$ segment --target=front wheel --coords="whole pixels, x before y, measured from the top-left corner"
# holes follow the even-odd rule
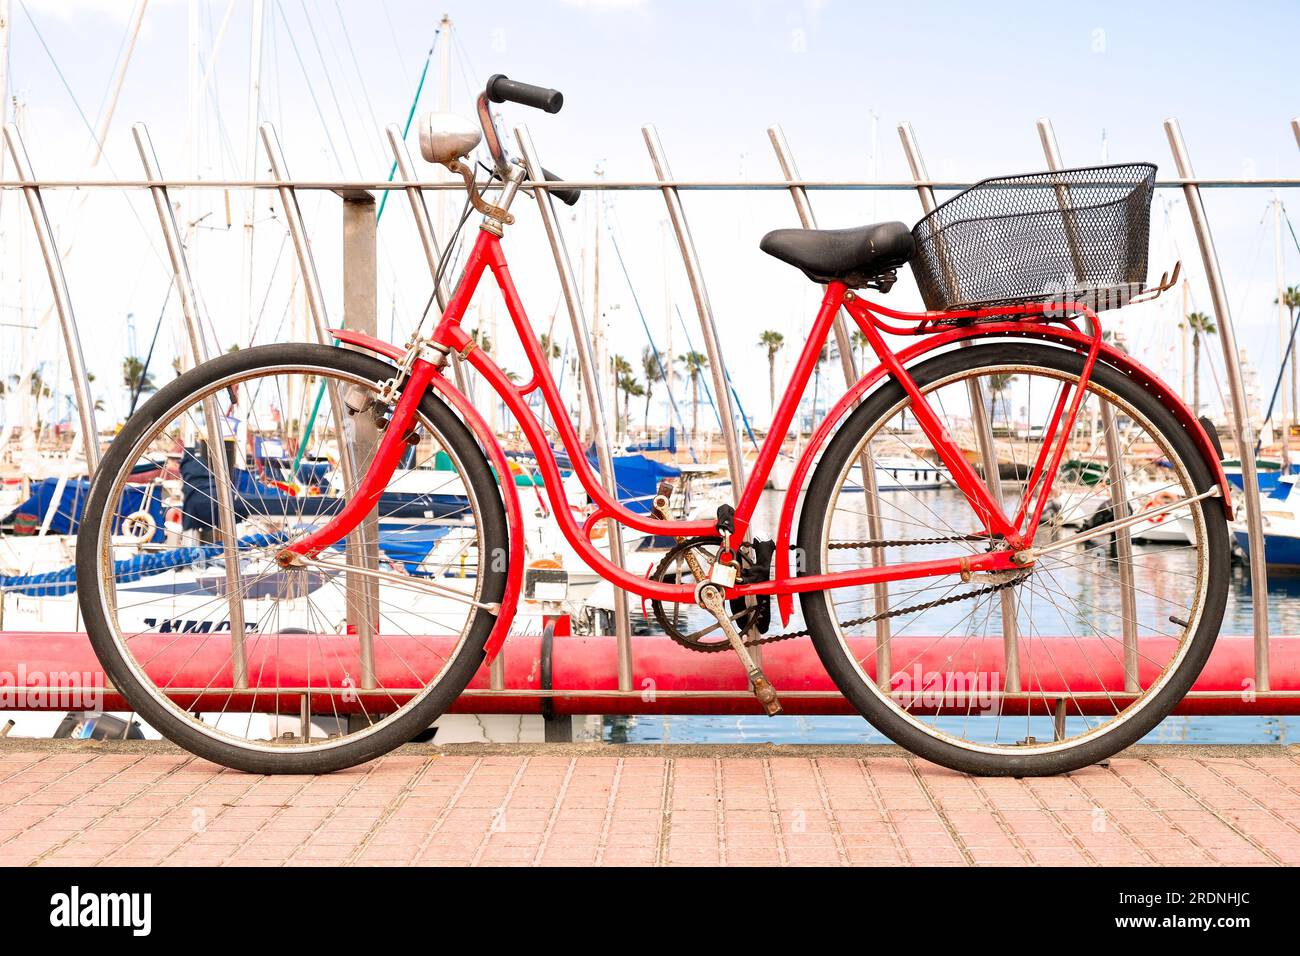
[[[388,408],[377,397],[393,366],[349,349],[288,343],[240,350],[204,363],[161,389],[129,421],[107,452],[92,486],[77,547],[79,601],[93,647],[116,691],[158,732],[197,755],[236,769],[260,773],[323,773],[372,759],[420,734],[456,700],[484,659],[484,647],[505,589],[508,543],[503,501],[484,455],[463,422],[432,392],[422,397],[408,450],[373,513],[347,538],[321,553],[318,566],[281,568],[274,559],[281,548],[329,520],[351,495],[373,456]],[[142,500],[157,512],[148,538],[127,532]]]
[[[1221,501],[1210,498],[1165,515],[1155,506],[1210,490],[1215,479],[1190,436],[1158,398],[1110,366],[1096,365],[1034,541],[1039,545],[1147,508],[1156,513],[1146,522],[1048,553],[1022,574],[919,578],[881,586],[836,588],[802,595],[802,610],[818,654],[842,693],[881,732],[923,758],[972,774],[1030,776],[1066,772],[1107,758],[1150,732],[1186,694],[1208,658],[1224,613],[1229,573],[1229,539]],[[1005,545],[989,541],[975,512],[939,466],[902,387],[891,381],[873,392],[841,426],[816,467],[802,510],[798,540],[808,574],[979,553]],[[1077,352],[1038,343],[1007,341],[961,348],[924,361],[911,374],[946,430],[971,462],[984,461],[972,410],[983,404],[997,463],[985,480],[1001,494],[1006,515],[1017,515],[1058,403],[1076,388],[1085,359]],[[865,468],[881,490],[872,499]]]

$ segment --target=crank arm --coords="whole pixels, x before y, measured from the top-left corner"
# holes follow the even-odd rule
[[[1187,508],[1200,501],[1221,495],[1221,489],[1216,486],[1200,494],[1183,498],[1164,506],[1144,510],[1120,519],[1115,520],[1039,547],[1032,547],[1015,553],[1011,559],[1017,564],[1029,564],[1041,556],[1139,524],[1152,518]]]
[[[714,623],[694,632],[682,636],[684,639],[694,641],[718,630],[723,626],[719,623]],[[748,608],[727,617],[734,625],[738,619],[748,613]]]

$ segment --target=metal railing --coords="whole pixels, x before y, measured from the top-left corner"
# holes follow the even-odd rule
[[[422,200],[424,192],[464,189],[458,182],[418,182],[400,134],[390,129],[388,140],[401,175],[398,180],[297,180],[289,176],[274,128],[265,123],[259,131],[275,177],[267,180],[166,179],[161,175],[143,124],[134,128],[146,176],[143,180],[85,179],[41,179],[35,176],[18,128],[10,123],[4,130],[7,148],[15,161],[18,179],[0,181],[0,189],[22,190],[42,252],[68,356],[89,465],[93,470],[99,459],[93,404],[75,314],[42,190],[149,190],[153,195],[181,299],[196,361],[204,355],[195,292],[167,194],[174,190],[276,190],[285,211],[315,327],[322,340],[329,338],[325,302],[297,199],[299,190],[329,190],[348,202],[370,202],[372,192],[406,191],[431,273],[435,277],[443,254]],[[914,191],[927,211],[935,204],[934,192],[964,189],[972,183],[930,179],[909,123],[898,129],[913,178],[905,181],[830,181],[801,179],[788,143],[778,126],[767,131],[784,178],[769,181],[681,180],[673,178],[654,126],[641,130],[657,178],[645,181],[575,180],[552,182],[535,180],[541,164],[526,129],[515,130],[531,178],[520,187],[535,192],[577,341],[590,342],[574,274],[549,197],[550,190],[568,188],[606,192],[657,191],[663,195],[691,291],[713,375],[733,493],[738,494],[744,479],[743,459],[724,359],[704,278],[680,194],[688,192],[788,192],[804,228],[816,227],[809,194],[822,191]],[[1241,459],[1248,530],[1253,541],[1263,542],[1261,508],[1253,455],[1246,453],[1254,447],[1232,317],[1201,193],[1204,189],[1272,189],[1300,187],[1300,178],[1196,178],[1176,119],[1163,124],[1179,176],[1157,181],[1156,188],[1182,190],[1204,265],[1226,370],[1232,433]],[[591,348],[577,349],[604,482],[612,488],[612,445]],[[1267,693],[1269,686],[1269,629],[1266,584],[1252,588],[1255,691]],[[626,594],[619,592],[616,616],[618,694],[633,695],[634,663]],[[373,230],[359,232],[372,245],[367,256],[344,239],[345,281],[353,269],[369,270],[370,275],[350,278],[374,289]],[[859,376],[843,316],[837,316],[834,331],[847,384]],[[1050,122],[1040,119],[1038,130],[1049,168],[1061,166]],[[1250,576],[1255,585],[1268,580],[1262,545],[1250,548]],[[1015,615],[1002,614],[1007,662],[1015,662]],[[491,692],[506,694],[504,651],[492,668]],[[610,556],[622,564],[621,543],[615,527]],[[888,620],[877,626],[877,643],[889,643]],[[357,610],[362,635],[368,634],[371,614]],[[350,448],[341,447],[342,467],[355,469]],[[887,606],[888,592],[882,584],[875,594],[882,608]],[[1300,116],[1289,123],[1300,147]],[[447,294],[441,284],[434,291],[441,306]],[[220,501],[224,529],[230,502]]]

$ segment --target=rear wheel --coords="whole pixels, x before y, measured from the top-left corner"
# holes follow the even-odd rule
[[[320,566],[284,569],[273,560],[281,547],[319,527],[344,504],[367,468],[385,423],[378,389],[395,373],[391,365],[349,349],[296,344],[249,348],[208,361],[164,387],[133,416],[108,451],[92,486],[77,549],[79,600],[93,646],[116,690],[155,730],[192,752],[232,768],[259,773],[323,773],[377,757],[422,732],[459,696],[481,663],[506,579],[508,541],[502,500],[482,451],[458,416],[431,392],[422,397],[408,452],[373,514],[348,538],[320,554]],[[128,491],[144,458],[162,468],[154,483],[160,518],[156,533],[145,543],[129,532]],[[217,440],[223,445],[224,465],[209,449]]]
[[[1229,572],[1229,540],[1221,501],[1210,498],[1131,528],[1045,554],[1022,575],[921,578],[880,586],[839,588],[802,595],[802,609],[818,654],[840,690],[877,729],[919,756],[958,770],[985,775],[1041,775],[1069,771],[1106,758],[1150,732],[1188,691],[1209,655],[1223,615]],[[1006,545],[989,541],[969,503],[949,481],[934,489],[923,477],[935,458],[902,388],[891,381],[874,392],[841,426],[818,463],[803,506],[798,539],[808,574],[987,552]],[[1159,504],[1212,489],[1213,476],[1184,428],[1158,398],[1112,367],[1096,366],[1035,539],[1036,546]],[[911,372],[942,423],[972,461],[982,460],[974,431],[971,384],[980,387],[992,434],[1005,513],[1016,515],[1056,406],[1076,387],[1084,362],[1079,353],[1043,344],[1013,341],[971,346],[930,358]],[[863,467],[870,468],[881,490],[873,500],[864,491]]]

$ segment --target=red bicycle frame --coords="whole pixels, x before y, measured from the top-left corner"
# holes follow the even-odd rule
[[[1113,351],[1103,346],[1096,315],[1084,303],[1036,304],[959,312],[905,313],[867,302],[840,282],[828,284],[811,331],[738,502],[728,548],[741,546],[765,485],[839,310],[846,309],[881,362],[832,410],[800,465],[781,514],[776,575],[772,580],[741,584],[727,590],[727,597],[777,594],[785,612],[794,593],[945,575],[1014,569],[1012,554],[1030,546],[1098,356]],[[899,383],[910,398],[916,420],[989,536],[1008,547],[981,554],[801,576],[790,574],[788,555],[789,526],[808,463],[832,423],[865,392],[865,387],[887,375]],[[589,537],[597,521],[611,520],[647,533],[685,537],[719,534],[714,520],[663,520],[628,510],[606,491],[587,459],[514,285],[498,236],[480,229],[462,279],[427,343],[443,354],[453,350],[485,378],[515,416],[534,454],[562,533],[587,564],[612,583],[643,598],[694,603],[694,587],[653,581],[618,567],[596,549]],[[980,320],[1000,332],[1063,340],[1087,356],[1078,383],[1063,387],[1018,513],[1010,519],[994,501],[987,486],[957,447],[904,365],[918,350],[892,351],[882,335],[940,333],[933,338],[945,339],[944,330],[967,320]],[[440,363],[416,356],[375,456],[354,495],[332,520],[285,550],[309,558],[345,537],[376,506],[401,457],[421,398],[433,383],[446,397],[464,399],[441,375]],[[517,386],[459,325],[486,270],[492,271],[533,373],[528,382]],[[540,392],[576,474],[595,508],[580,527],[565,501],[559,467],[542,425],[526,400],[534,392]],[[399,359],[406,352],[355,334],[337,333],[338,337]],[[1080,333],[1066,316],[1082,314],[1092,320],[1090,334]],[[504,461],[498,445],[486,449],[494,462]],[[512,577],[522,565],[522,555],[512,554]],[[890,325],[885,318],[915,323],[909,327]],[[469,415],[473,409],[466,399],[456,404]],[[973,325],[956,337],[982,333]],[[480,441],[486,443],[485,428],[474,427]]]

